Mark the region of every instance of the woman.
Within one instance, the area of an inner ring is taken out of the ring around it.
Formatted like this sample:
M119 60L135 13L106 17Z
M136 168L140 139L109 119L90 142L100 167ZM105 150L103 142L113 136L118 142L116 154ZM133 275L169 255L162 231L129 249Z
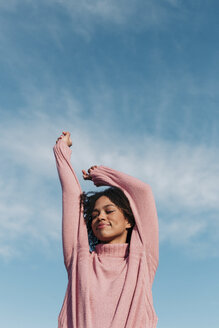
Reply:
M63 305L59 317L59 328L155 328L157 323L157 317L153 306L152 285L158 264L158 223L155 203L150 187L139 180L123 173L101 166L92 166L88 171L82 170L84 180L92 180L96 186L111 186L104 192L98 193L91 196L85 195L81 204L82 193L80 185L70 162L71 152L70 148L72 144L69 132L64 132L56 141L54 148L55 158L62 188L63 214L62 231L64 259L68 275L68 285ZM88 232L95 245L95 249L89 252Z

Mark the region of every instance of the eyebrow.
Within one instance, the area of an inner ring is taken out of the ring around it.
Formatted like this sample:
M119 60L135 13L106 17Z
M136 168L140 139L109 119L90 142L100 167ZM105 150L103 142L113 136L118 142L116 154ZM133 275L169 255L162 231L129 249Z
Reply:
M108 204L103 207L106 208L110 206L114 206L115 208L115 205L113 204ZM96 211L99 212L99 210L97 209L93 209L92 213Z

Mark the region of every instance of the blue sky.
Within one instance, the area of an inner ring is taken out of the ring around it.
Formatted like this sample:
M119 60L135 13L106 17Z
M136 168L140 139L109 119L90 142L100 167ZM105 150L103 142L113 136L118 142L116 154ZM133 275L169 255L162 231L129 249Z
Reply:
M94 189L92 182L83 182L80 169L89 167L93 164L103 164L135 176L150 184L154 192L158 210L160 229L160 262L153 288L155 309L159 318L158 328L202 328L219 326L218 310L219 232L218 172L219 112L219 69L218 60L219 50L218 21L219 5L217 1L144 0L127 1L85 0L78 1L56 0L12 0L0 3L0 84L1 88L0 107L1 148L0 211L0 305L1 311L0 326L7 328L53 328L57 326L57 317L63 301L67 280L62 254L61 241L61 192L52 150L55 140L64 129L72 132L73 146L72 162L84 190Z

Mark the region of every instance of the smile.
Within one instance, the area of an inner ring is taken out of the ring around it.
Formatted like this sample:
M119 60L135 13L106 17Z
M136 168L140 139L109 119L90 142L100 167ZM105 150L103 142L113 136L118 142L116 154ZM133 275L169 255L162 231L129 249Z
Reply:
M109 226L109 224L104 224L102 223L98 225L97 228L97 229L101 229L107 227L105 226Z

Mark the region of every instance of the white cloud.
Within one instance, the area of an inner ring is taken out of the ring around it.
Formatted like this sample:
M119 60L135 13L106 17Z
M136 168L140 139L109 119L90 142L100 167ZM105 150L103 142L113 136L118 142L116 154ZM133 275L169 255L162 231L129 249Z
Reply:
M195 221L194 218L188 217L190 218L186 218L182 216L170 222L166 222L163 220L161 221L160 228L162 232L161 237L161 241L166 240L170 242L174 245L184 245L191 242L191 239L195 238L205 231L207 225L204 219L203 219L199 222L200 221Z

